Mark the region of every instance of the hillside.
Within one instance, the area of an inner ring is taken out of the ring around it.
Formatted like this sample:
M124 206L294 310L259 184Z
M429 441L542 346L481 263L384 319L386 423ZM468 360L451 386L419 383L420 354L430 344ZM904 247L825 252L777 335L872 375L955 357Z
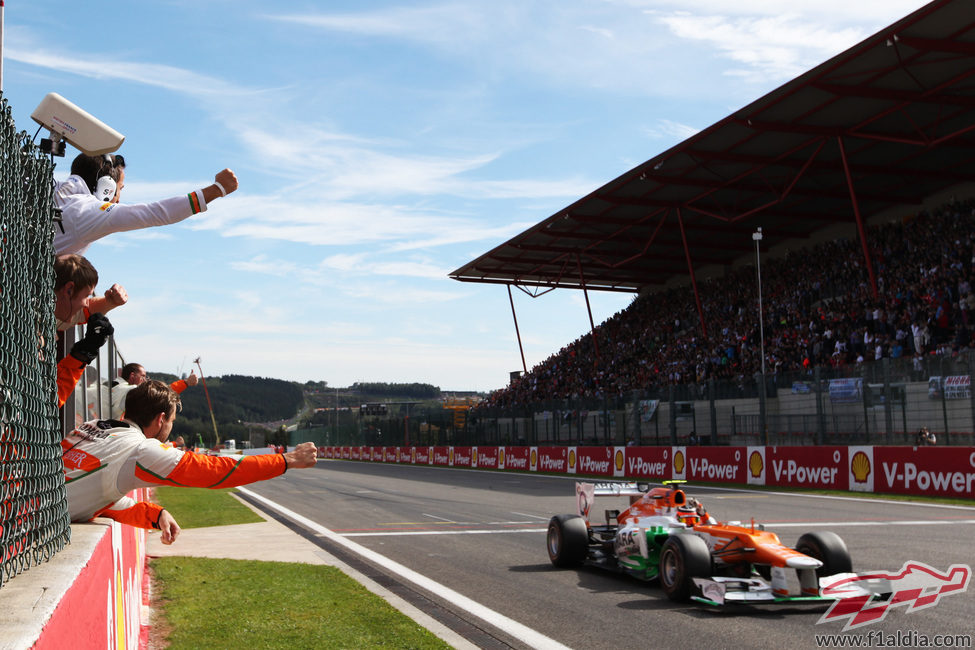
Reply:
M347 387L331 387L324 381L300 383L277 379L236 375L206 377L206 387L209 393L220 439L251 440L257 444L285 442L283 427L295 424L312 426L328 419L324 412L316 413L316 409L357 409L366 403L433 403L443 396L439 387L420 383L400 384L379 382L357 383ZM173 427L172 439L180 435L193 444L201 440L207 447L214 443L213 425L202 382L182 392L182 410ZM179 378L175 375L150 371L150 377L169 383Z

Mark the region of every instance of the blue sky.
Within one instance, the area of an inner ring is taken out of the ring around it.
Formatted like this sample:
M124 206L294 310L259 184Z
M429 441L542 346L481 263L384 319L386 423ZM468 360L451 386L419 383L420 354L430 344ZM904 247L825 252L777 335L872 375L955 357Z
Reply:
M144 202L172 196L209 184L217 171L229 166L239 177L241 190L181 224L112 236L95 243L86 254L100 272L99 294L117 281L127 288L131 302L111 314L122 354L154 371L186 372L197 355L208 375L243 374L346 386L356 381L427 382L448 390L493 390L522 366L505 287L458 282L446 274L614 178L923 5L917 0L643 0L447 0L411 3L218 0L158 0L154 2L6 1L3 88L19 128L34 134L30 113L48 92L57 92L123 133L127 172L124 202ZM535 300L515 290L515 303L529 369L589 328L583 293L560 289ZM629 304L631 295L591 292L593 315L598 323ZM63 179L76 151L70 146L55 175Z

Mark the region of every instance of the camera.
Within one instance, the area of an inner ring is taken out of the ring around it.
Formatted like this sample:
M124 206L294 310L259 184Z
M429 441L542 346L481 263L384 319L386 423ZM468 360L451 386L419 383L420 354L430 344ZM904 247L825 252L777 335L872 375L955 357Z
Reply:
M32 119L50 131L50 138L41 139L41 150L56 156L63 156L65 152L64 140L84 153L92 156L115 152L125 140L123 135L58 94L54 92L47 94L31 115Z

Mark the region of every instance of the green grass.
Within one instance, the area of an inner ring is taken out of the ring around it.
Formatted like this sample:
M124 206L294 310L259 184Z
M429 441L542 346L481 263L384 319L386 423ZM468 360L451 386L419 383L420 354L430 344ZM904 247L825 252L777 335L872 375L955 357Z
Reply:
M450 648L447 644L334 567L307 564L169 557L153 559L149 564L154 574L155 613L165 620L154 624L152 629L163 634L170 650L207 648L240 650L244 648L276 649L315 648Z
M260 522L265 520L230 495L233 489L214 490L202 488L158 487L155 491L155 500L170 512L183 529Z

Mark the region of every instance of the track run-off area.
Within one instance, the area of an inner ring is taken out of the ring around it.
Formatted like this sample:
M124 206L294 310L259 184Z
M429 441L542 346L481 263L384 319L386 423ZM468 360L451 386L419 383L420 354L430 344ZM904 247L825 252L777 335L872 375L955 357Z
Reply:
M551 515L575 512L574 477L536 475L321 459L315 468L240 489L244 497L481 648L724 648L758 644L772 647L815 648L838 641L827 636L853 637L864 647L890 647L889 643L942 643L942 647L971 647L975 638L975 587L943 597L924 609L892 605L882 620L844 632L842 621L819 622L826 606L719 609L670 602L657 585L595 568L556 569L546 553L546 528ZM707 487L686 484L685 491L703 502L716 520L763 524L789 547L805 532L830 529L846 540L856 572L898 572L907 561L920 562L946 574L951 565L974 565L975 507L873 499ZM591 517L602 519L602 509L627 506L611 498L598 501Z

